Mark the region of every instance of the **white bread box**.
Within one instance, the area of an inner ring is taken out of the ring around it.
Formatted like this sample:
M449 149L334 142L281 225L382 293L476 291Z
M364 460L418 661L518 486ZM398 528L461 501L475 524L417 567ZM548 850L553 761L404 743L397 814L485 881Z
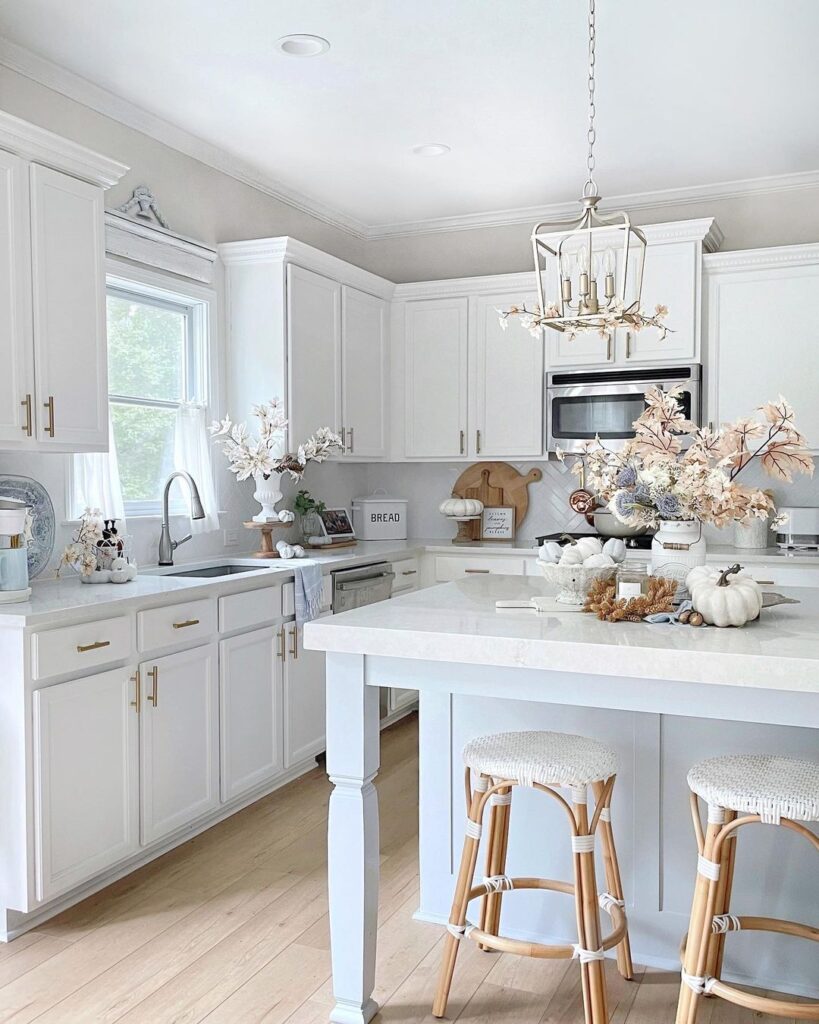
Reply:
M363 540L402 540L407 538L407 500L390 496L383 492L377 491L370 495L353 499L352 508L354 529L357 538Z

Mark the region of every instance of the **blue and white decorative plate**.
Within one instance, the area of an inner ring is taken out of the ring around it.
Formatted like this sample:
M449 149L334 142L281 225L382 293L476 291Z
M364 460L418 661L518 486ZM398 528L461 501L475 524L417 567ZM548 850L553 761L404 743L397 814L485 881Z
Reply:
M0 475L0 496L16 500L25 503L31 511L33 519L32 530L32 540L28 547L28 564L29 578L33 580L45 567L51 558L55 542L55 516L52 502L46 489L37 481L28 477L12 475Z

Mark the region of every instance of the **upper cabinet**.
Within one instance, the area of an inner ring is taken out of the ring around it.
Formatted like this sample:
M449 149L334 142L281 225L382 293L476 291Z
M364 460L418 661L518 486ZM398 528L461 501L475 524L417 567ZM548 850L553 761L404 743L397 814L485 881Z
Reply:
M287 237L221 244L218 251L225 267L227 313L230 414L243 419L251 405L276 397L284 398L289 421L289 445L291 450L324 425L344 435L346 461L368 461L387 458L389 443L388 399L389 387L388 301L394 288L392 283Z
M105 451L108 446L108 422L105 296L104 189L117 182L128 168L0 111L0 351L6 371L0 384L0 448L45 451Z
M706 374L707 419L716 425L750 415L756 407L783 394L795 409L797 422L814 452L819 452L819 405L816 400L816 382L819 375L819 328L814 317L805 314L806 305L819 288L819 243L721 254L705 257L707 351L704 362Z

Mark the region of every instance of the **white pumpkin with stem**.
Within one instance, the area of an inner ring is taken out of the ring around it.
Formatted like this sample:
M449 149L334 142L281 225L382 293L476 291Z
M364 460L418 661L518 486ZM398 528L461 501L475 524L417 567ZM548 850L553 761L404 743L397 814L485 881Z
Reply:
M763 600L761 588L752 578L741 573L741 566L736 564L720 572L703 566L693 569L686 578L686 585L691 595L693 608L700 613L707 624L723 627L732 626L740 627L759 617Z

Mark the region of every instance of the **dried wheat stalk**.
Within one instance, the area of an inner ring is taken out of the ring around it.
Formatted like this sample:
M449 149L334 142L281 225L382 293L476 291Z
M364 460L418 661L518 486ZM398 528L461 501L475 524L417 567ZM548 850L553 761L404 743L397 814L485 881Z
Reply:
M651 577L648 582L646 595L628 599L616 599L616 583L609 580L597 580L590 588L583 611L595 613L599 619L612 622L625 621L639 622L649 615L659 612L667 612L673 610L673 602L677 587L677 581L660 577Z

